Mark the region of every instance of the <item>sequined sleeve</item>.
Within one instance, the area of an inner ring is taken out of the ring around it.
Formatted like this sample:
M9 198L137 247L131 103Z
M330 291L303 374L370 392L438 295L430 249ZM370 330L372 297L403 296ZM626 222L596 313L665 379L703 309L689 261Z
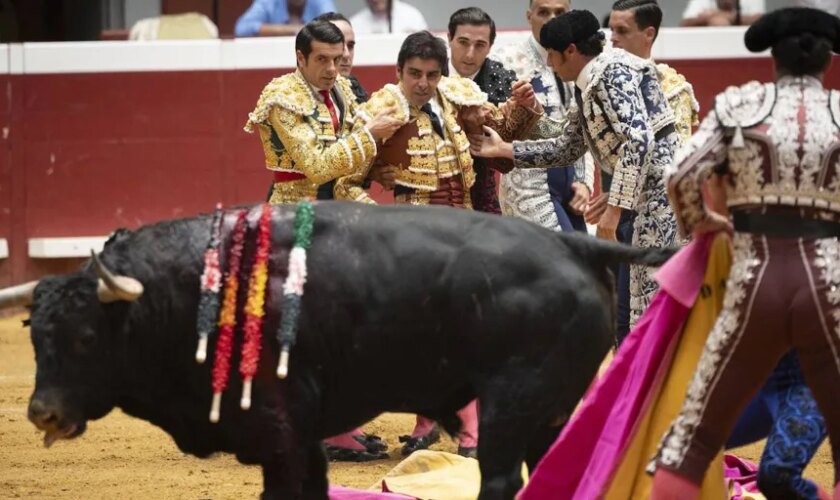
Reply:
M655 134L651 127L648 112L642 92L642 83L639 74L622 65L614 65L606 71L610 73L599 81L598 96L604 100L605 119L609 121L609 125L619 138L620 145L617 151L617 162L614 166L613 178L607 204L625 209L634 209L636 205L637 189L638 183L643 174L643 166L647 156L654 146Z
M554 138L538 140L513 141L513 153L515 168L546 168L559 165L570 165L582 157L586 150L582 127L576 106L572 105L567 111L563 122L558 122L545 118L539 120L532 134L547 134L553 132Z
M302 116L282 107L274 106L269 115L269 121L297 167L312 183L321 184L366 168L377 154L375 142L367 129L355 130L350 134L330 143L320 139Z
M702 195L703 184L715 167L726 162L727 148L724 138L724 128L720 123L716 113L713 109L703 121L698 129L691 138L677 153L674 163L665 173L671 203L675 209L675 214L681 231L684 235L689 233L697 223L705 219L707 214Z

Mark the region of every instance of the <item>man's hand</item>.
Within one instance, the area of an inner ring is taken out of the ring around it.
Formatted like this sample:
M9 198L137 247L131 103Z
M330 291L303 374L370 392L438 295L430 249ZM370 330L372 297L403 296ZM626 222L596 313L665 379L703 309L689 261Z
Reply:
M512 144L503 141L496 131L484 125L484 135L471 135L468 137L471 145L470 151L473 156L482 157L497 157L513 159L513 153Z
M622 208L610 205L607 205L607 207L599 222L596 233L597 237L607 240L616 241L616 232L618 224L620 220L621 212Z
M536 110L538 104L535 93L531 84L522 80L518 80L513 83L512 88L511 97L510 99L513 104L533 110Z
M393 165L385 165L378 161L372 165L372 166L368 176L370 180L376 182L381 185L384 189L389 191L394 189L396 182L397 167Z
M460 117L463 122L465 131L480 131L486 122L489 110L482 106L466 106L460 109Z
M707 212L706 218L694 226L693 233L696 236L707 233L713 232L724 231L731 235L734 230L732 224L728 218L714 212Z
M396 111L396 107L388 107L376 114L373 118L366 126L368 130L376 141L386 140L392 136L398 129L404 125L404 122L392 116Z
M572 210L579 215L583 214L589 202L590 194L589 188L584 184L580 182L573 182L571 186L574 194L572 199L569 203Z
M587 224L596 225L598 224L607 207L607 202L609 195L608 193L603 193L589 201L584 212L584 219Z

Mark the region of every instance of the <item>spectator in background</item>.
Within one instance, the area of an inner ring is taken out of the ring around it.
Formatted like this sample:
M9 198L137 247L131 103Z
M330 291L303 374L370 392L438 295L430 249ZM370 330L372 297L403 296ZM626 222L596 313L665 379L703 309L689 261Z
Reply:
M792 0L792 6L797 7L808 7L821 10L833 15L840 16L840 0Z
M427 23L421 12L416 8L398 0L367 0L368 7L352 16L350 20L356 31L361 34L406 33L411 33L428 29Z
M333 0L254 0L252 4L248 9L237 21L234 32L237 37L259 36L295 36L304 24L310 22L318 15L337 10Z
M765 0L689 0L683 15L683 19L680 24L686 27L747 25L752 24L766 11Z

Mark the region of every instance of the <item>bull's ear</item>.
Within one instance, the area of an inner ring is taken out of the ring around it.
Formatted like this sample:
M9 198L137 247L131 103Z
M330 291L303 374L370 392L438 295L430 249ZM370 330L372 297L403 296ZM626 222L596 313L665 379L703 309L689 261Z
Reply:
M34 291L39 281L33 281L27 283L11 287L0 289L0 310L18 306L27 306L32 304Z
M142 294L144 290L143 285L137 280L130 277L112 274L103 264L96 253L91 251L93 264L99 278L97 293L100 301L104 303L112 302L120 300L129 301L136 301Z

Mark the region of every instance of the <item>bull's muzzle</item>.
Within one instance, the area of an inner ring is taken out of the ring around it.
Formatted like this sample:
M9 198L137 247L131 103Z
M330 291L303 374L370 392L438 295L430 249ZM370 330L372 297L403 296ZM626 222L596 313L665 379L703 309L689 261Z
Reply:
M39 430L44 431L44 446L49 447L56 441L60 439L70 439L79 435L85 430L85 423L72 423L67 421L62 411L60 404L38 396L34 396L31 400L28 409L28 418Z

